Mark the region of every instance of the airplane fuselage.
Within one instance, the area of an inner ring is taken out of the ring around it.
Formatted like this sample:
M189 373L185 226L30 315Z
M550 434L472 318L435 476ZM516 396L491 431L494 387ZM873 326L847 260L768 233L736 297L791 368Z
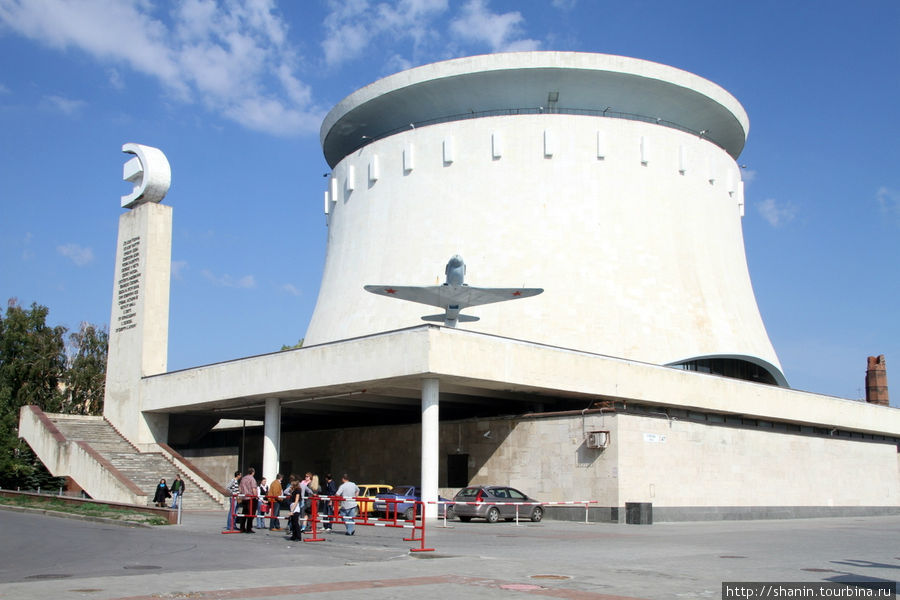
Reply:
M445 285L456 286L460 286L464 285L464 280L466 269L466 267L462 257L458 255L454 255L448 262L445 269L446 279Z

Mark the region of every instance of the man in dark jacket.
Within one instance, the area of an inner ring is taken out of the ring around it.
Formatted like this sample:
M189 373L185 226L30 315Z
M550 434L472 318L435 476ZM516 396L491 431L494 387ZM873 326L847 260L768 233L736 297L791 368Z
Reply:
M329 500L325 500L324 503L323 513L324 529L331 533L332 529L332 524L331 520L333 515L333 511L332 502ZM336 495L337 486L330 473L325 475L325 482L322 491L322 495L328 497Z
M185 485L179 474L176 474L175 478L170 488L170 491L172 495L172 503L170 508L177 508L179 498L183 495Z

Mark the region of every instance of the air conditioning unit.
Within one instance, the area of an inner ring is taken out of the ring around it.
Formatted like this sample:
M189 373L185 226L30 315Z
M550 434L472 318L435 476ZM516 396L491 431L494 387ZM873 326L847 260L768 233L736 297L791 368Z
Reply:
M596 449L604 449L608 447L610 438L609 431L595 431L587 433L586 444L587 448Z

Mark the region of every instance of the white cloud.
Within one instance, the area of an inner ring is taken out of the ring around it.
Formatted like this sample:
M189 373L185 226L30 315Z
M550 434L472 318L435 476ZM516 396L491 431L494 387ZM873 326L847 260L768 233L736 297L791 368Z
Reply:
M45 0L39 3L22 0L1 0L0 5L0 19L16 32L58 49L78 48L98 58L125 62L140 71L174 83L177 78L178 69L172 53L163 42L167 32L163 23L146 13L146 3L124 0L84 0L76 2L71 0Z
M186 0L178 4L169 15L158 15L159 10L145 0L0 0L0 20L13 30L42 44L62 50L76 48L113 67L125 67L156 79L173 95L184 102L200 102L210 110L251 129L279 135L316 132L323 113L312 104L310 90L295 74L299 59L286 42L287 26L276 12L273 0L251 0L221 4L213 0ZM114 86L121 80L117 72L109 78Z
M762 217L773 227L779 227L792 221L796 215L796 208L791 203L781 204L777 203L774 198L768 198L757 205L757 210Z
M70 259L77 266L84 266L91 262L94 257L92 249L79 246L78 244L72 243L68 244L57 246L57 252L62 255Z
M388 36L393 40L408 38L413 40L413 56L418 55L421 48L429 43L435 43L440 37L439 31L434 25L434 20L448 9L448 0L398 0L392 4L388 2L373 3L368 0L328 0L329 12L323 23L325 34L322 48L326 64L333 66L361 57L367 48L379 37Z
M539 41L523 37L524 18L520 12L496 13L490 10L487 0L468 0L465 4L443 0L327 0L329 11L323 22L324 37L321 45L326 66L333 67L360 57L377 45L380 55L388 56L384 68L389 72L395 72L424 62L482 51L485 45L493 52L534 50L542 46ZM390 49L400 40L412 40L412 49L407 57ZM450 10L456 11L455 17L449 20L443 16ZM572 2L564 2L558 7L563 9Z
M552 0L552 6L558 9L566 11L574 9L577 3L577 0Z
M86 102L79 100L75 100L56 95L43 96L45 105L51 108L51 110L57 111L69 116L76 115L79 111L86 106Z
M900 217L900 191L883 186L876 191L876 199L882 211L888 214Z
M322 47L326 64L332 66L354 59L360 56L375 34L374 28L366 26L366 14L371 9L368 0L330 0L328 4L330 11L323 23L325 33Z
M413 54L417 54L422 45L439 37L438 31L430 25L431 21L448 10L448 0L399 0L393 7L386 3L378 4L378 19L383 29L396 35L412 38L414 44Z
M741 179L746 184L750 184L754 182L757 176L757 171L750 169L743 169Z
M287 283L280 286L280 290L289 294L297 297L302 296L302 292L296 287L293 284Z
M396 53L395 53L385 61L384 68L390 72L400 72L411 68L415 65L410 60Z
M492 52L537 50L541 45L539 41L530 39L520 39L524 19L518 11L500 14L491 12L484 0L469 0L462 9L461 16L452 21L450 28L453 33L462 40L488 45Z
M229 274L225 274L221 276L217 276L208 270L202 270L202 276L215 285L221 287L248 289L255 288L256 284L255 279L253 275L246 275L239 278L235 278Z

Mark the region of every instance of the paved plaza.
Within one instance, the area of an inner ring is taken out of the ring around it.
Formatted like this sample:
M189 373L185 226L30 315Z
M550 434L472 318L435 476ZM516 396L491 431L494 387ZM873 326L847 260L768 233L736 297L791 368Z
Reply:
M559 598L597 600L619 598L722 598L722 582L799 582L896 581L900 573L900 517L887 517L682 523L635 525L546 521L539 523L448 523L449 527L429 526L425 539L434 552L411 553L420 543L404 541L410 530L359 526L355 536L344 536L342 528L319 543L290 543L280 531L222 535L223 513L185 513L182 525L151 528L116 525L0 510L3 561L0 567L0 598L112 599L217 599L300 598L355 600L378 598L465 598L494 599Z

